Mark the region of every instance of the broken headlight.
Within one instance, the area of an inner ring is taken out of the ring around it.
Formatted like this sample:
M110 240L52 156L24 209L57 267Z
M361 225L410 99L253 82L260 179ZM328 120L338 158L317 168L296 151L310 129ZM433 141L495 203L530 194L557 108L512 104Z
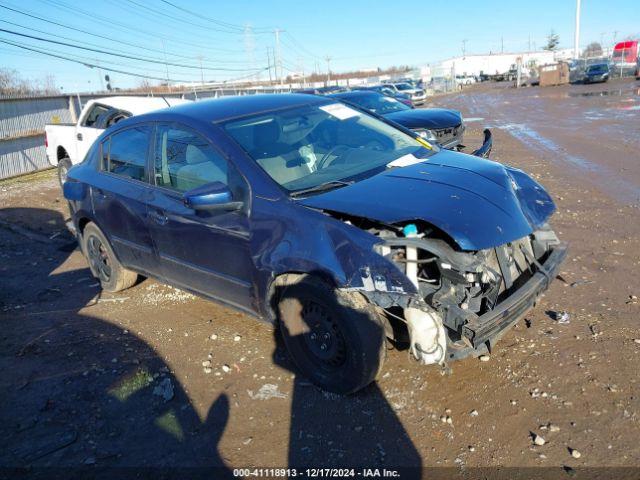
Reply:
M426 140L432 142L437 142L437 138L436 134L433 130L425 129L415 129L414 132Z

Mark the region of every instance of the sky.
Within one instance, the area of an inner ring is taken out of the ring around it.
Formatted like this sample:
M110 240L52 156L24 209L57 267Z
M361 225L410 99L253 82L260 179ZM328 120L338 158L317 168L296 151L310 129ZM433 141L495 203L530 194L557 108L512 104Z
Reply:
M136 87L144 79L123 73L103 71L99 67L151 77L150 83L157 83L166 78L177 81L218 81L247 77L268 79L268 65L273 63L277 30L284 73L319 70L326 73L328 62L333 72L401 65L423 65L466 53L514 52L543 47L552 28L559 35L561 48L573 48L575 0L544 0L509 2L489 0L423 1L327 0L313 1L267 0L41 0L0 0L0 29L11 31L0 31L0 67L16 69L23 78L38 79L54 74L56 87L65 92L100 90L104 85L104 74L110 74L112 87ZM640 38L640 0L582 0L581 47L595 41L608 46L629 35ZM75 60L79 63L46 55L42 52ZM97 50L89 51L75 48L71 45Z

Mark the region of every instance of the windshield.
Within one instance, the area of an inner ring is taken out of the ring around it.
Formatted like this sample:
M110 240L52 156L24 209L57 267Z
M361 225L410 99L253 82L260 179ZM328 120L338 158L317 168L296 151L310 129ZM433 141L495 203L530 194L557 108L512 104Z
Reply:
M593 65L588 67L588 72L593 73L605 72L607 70L607 66L605 65Z
M353 95L355 96L345 98L345 100L378 114L382 115L399 111L410 110L410 108L394 98L393 98L379 94L371 94L369 95Z
M414 163L429 156L437 149L375 118L340 103L321 105L307 105L279 111L247 117L225 123L224 128L272 179L290 192L312 188L330 182L357 180L373 175L385 169L389 163L396 161L393 166Z
M396 88L399 90L410 90L414 88L409 84L405 83L399 83L401 84L396 84Z

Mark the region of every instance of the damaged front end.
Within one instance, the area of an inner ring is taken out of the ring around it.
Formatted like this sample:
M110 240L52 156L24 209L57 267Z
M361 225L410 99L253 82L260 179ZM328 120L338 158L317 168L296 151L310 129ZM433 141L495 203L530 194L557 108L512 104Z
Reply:
M492 248L474 251L459 251L438 230L417 222L389 228L381 227L367 229L381 240L375 247L377 253L395 265L415 287L416 294L400 293L387 287L381 278L362 291L374 304L378 305L393 327L390 335L398 340L409 340L411 354L423 364L440 364L472 355L477 356L490 350L494 343L534 305L541 293L546 290L567 253L567 248L547 225L520 239ZM368 279L366 271L362 280Z

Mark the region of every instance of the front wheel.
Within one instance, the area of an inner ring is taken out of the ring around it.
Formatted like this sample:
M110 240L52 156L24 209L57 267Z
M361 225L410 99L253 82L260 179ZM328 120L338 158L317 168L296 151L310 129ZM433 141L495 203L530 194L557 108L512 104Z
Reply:
M133 286L137 280L137 274L123 267L116 257L106 237L96 224L90 223L86 225L82 235L82 249L88 261L91 272L99 281L103 290L109 292L117 292Z
M385 355L385 335L382 320L368 302L358 293L341 291L312 276L304 275L295 282L282 288L277 305L282 337L292 360L303 374L322 389L341 394L352 393L363 388L373 381L382 367Z
M67 180L68 172L72 166L71 160L67 157L63 157L65 158L60 159L58 163L58 176L59 182L61 187L63 187L65 181Z

